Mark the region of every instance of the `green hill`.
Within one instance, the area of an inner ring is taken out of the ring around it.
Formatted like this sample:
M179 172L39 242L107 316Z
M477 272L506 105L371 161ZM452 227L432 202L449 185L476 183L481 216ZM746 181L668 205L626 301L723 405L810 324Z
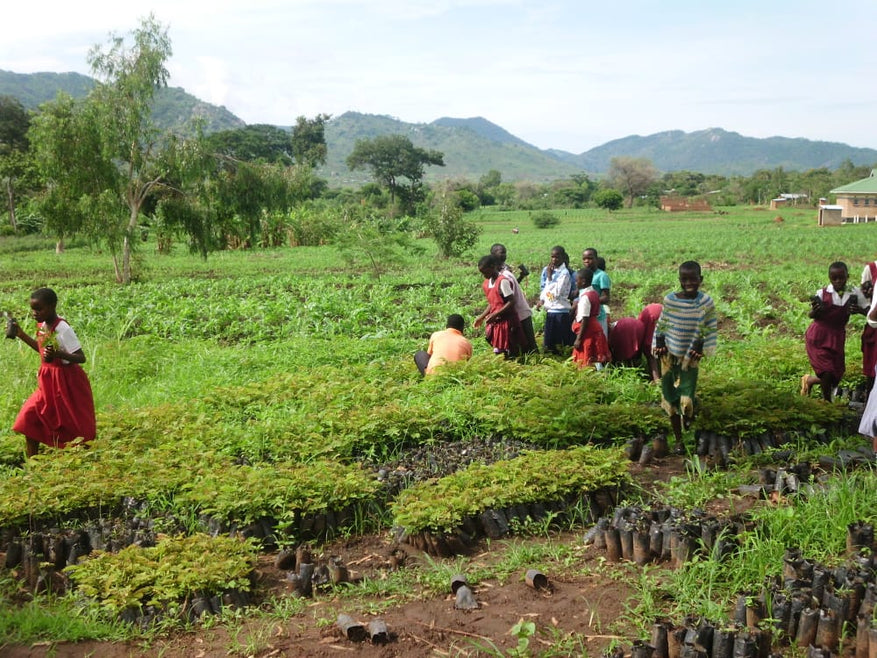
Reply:
M224 107L218 107L202 101L178 87L174 88L168 87L159 90L155 97L153 105L153 117L160 128L184 134L192 129L191 120L196 117L204 118L206 133L247 125ZM94 79L77 73L55 73L45 72L30 74L19 74L8 71L0 70L0 95L7 95L15 97L28 109L36 109L39 105L56 97L60 90L76 98L84 97L96 83Z
M824 167L835 169L848 159L855 165L869 165L877 163L877 149L857 148L841 143L782 137L754 138L715 128L694 132L668 131L646 136L634 135L612 141L578 155L556 151L551 151L556 157L589 171L604 172L608 170L611 159L617 156L641 157L650 159L660 171L685 170L726 175L751 175L755 170L782 167L787 170L803 171Z
M685 170L726 175L751 175L755 170L782 167L787 170L803 171L823 167L835 169L848 159L855 165L877 165L877 150L838 143L781 137L753 138L716 128L688 133L676 130L645 136L633 135L612 141L580 154L553 149L541 150L482 117L462 118L443 117L428 124L405 122L389 116L347 112L329 120L324 126L329 158L320 172L333 185L358 184L369 180L366 171L350 172L345 163L357 140L392 134L407 135L415 145L443 152L446 167L427 167L426 180L462 178L476 179L492 169L499 170L506 181L528 180L536 182L552 180L583 172L598 175L607 172L613 156L648 157L661 172ZM225 108L208 104L177 87L159 90L154 103L154 116L159 127L178 132L190 130L193 117L204 117L206 133L247 125ZM48 73L20 74L0 70L0 95L16 96L25 107L33 109L54 98L60 89L75 97L85 96L95 83L93 78L75 73Z
M436 180L460 178L476 179L492 169L500 170L505 181L523 180L544 181L567 177L582 170L574 163L564 162L513 136L485 119L441 119L429 124L411 124L386 116L348 112L330 120L325 127L328 156L327 162L321 173L334 185L359 183L369 180L365 171L350 172L344 163L358 139L369 139L381 135L398 134L406 136L417 146L440 151L444 154L445 167L427 167L426 180Z

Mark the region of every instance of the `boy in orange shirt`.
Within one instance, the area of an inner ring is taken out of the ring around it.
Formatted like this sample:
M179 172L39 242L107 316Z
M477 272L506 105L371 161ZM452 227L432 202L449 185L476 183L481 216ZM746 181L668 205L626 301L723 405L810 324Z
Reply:
M436 367L444 363L470 359L472 355L472 346L470 341L463 336L463 331L465 324L464 318L458 314L451 314L447 320L446 329L433 333L430 338L427 351L421 350L415 353L414 359L420 373L428 375L434 373Z

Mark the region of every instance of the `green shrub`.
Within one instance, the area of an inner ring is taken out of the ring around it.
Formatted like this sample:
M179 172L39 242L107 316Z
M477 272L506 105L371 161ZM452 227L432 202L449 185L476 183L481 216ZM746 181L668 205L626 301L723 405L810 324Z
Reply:
M554 213L546 211L540 211L532 214L532 221L536 228L543 229L556 226L561 223L559 217Z

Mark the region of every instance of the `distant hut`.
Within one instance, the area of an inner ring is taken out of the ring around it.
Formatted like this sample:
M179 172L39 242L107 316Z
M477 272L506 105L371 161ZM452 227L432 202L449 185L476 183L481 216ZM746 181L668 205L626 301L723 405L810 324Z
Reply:
M660 199L660 206L663 211L672 212L697 211L711 211L712 209L710 205L706 199L702 197L663 196Z

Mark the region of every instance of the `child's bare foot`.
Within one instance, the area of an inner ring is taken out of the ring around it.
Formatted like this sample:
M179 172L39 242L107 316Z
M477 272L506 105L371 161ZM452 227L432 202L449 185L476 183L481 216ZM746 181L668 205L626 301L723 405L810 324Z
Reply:
M800 395L809 397L812 385L810 381L810 375L806 374L801 378L801 384Z

